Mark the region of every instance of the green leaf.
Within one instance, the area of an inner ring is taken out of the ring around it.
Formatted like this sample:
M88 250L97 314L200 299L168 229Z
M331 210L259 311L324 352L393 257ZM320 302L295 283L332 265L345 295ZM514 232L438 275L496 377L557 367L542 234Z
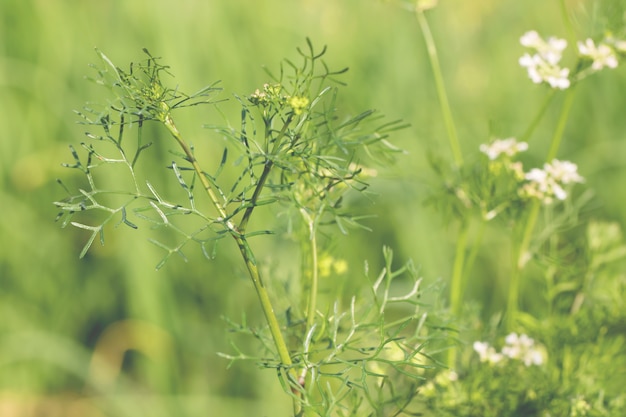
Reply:
M96 237L99 233L100 237L101 245L104 245L104 235L102 226L89 226L81 223L75 222L71 222L72 225L78 228L87 230L92 231L92 233L83 248L79 256L80 260L84 257L91 246Z

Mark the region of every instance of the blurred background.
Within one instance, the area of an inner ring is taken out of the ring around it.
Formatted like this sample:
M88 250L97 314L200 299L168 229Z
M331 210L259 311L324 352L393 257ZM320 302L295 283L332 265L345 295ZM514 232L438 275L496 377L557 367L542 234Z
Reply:
M428 283L449 278L453 256L455 229L423 203L436 181L425 156L432 151L451 159L425 48L414 15L389 2L371 0L153 1L97 1L1 0L0 17L0 416L27 416L288 416L291 407L271 371L258 370L252 362L229 365L216 352L231 352L224 316L239 320L244 311L258 316L255 295L238 261L226 247L217 259L208 263L199 253L188 252L189 263L174 257L158 273L154 268L163 253L146 242L147 234L119 228L108 234L105 247L96 244L83 260L77 258L87 236L81 229L60 229L52 202L65 196L55 179L75 175L60 164L72 161L68 147L86 139L73 111L88 101L106 101L106 92L88 81L89 63L97 63L96 46L121 67L143 58L142 47L163 58L183 91L193 91L221 79L222 99L250 93L268 81L262 66L275 69L282 58L293 58L308 36L318 48L328 45L326 60L332 68L349 67L340 103L347 115L375 107L392 119L402 119L412 125L390 139L408 152L371 182L377 198L360 201L358 211L378 216L367 222L374 232L355 232L340 238L335 255L346 259L351 272L346 292L367 282L361 267L366 260L376 272L383 244L394 248L399 263L412 258ZM443 0L428 16L438 47L447 86L464 153L470 160L490 137L521 136L548 91L531 83L517 61L523 52L518 37L531 28L543 35L568 36L558 1L530 0ZM623 68L598 74L580 85L558 158L574 161L596 197L587 216L625 223L626 139L626 80ZM577 38L599 37L612 25L623 25L623 1L567 0ZM497 266L480 261L470 293L494 312L502 307L501 284L490 279ZM562 94L558 96L531 141L527 162L540 165L555 126ZM179 125L194 142L201 143L204 123L215 123L214 112L199 108L180 113ZM270 237L262 253L269 262L279 262L285 243ZM498 235L488 235L485 245L509 260ZM104 373L93 360L95 351L117 364ZM235 124L239 115L235 104L225 103L222 108ZM564 60L574 61L572 48ZM155 163L155 173L164 165Z

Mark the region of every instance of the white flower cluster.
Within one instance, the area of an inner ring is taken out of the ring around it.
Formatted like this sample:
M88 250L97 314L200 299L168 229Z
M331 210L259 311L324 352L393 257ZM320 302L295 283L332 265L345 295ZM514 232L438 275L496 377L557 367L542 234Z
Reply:
M490 364L495 364L507 359L512 359L522 361L525 366L540 365L544 363L544 351L536 346L533 339L524 334L520 335L516 333L511 333L505 337L505 345L499 353L486 342L477 341L473 343L473 348L478 354L481 362L487 362Z
M519 60L519 64L526 68L530 79L535 83L548 83L552 88L567 89L571 83L569 78L570 70L559 65L563 52L567 46L567 40L551 37L545 40L535 31L528 31L520 39L521 45L534 50L534 53L525 53ZM577 42L578 52L580 57L591 61L590 71L594 72L605 68L616 68L618 64L618 57L616 51L626 52L626 41L618 40L609 37L596 45L593 40L588 38L583 42Z
M533 55L526 53L519 60L520 65L526 68L529 76L533 82L538 84L546 81L553 88L565 89L570 86L569 73L569 68L560 68L559 63L562 57L562 52L567 46L567 40L551 37L546 41L542 39L536 31L529 31L520 38L520 42L523 46L536 50Z
M497 139L489 144L481 144L479 150L487 156L490 162L490 170L495 175L499 175L503 167L514 175L517 181L523 183L518 192L521 197L528 198L537 198L545 204L551 204L555 199L562 200L567 199L566 185L584 182L584 178L577 173L577 165L571 162L554 159L551 163L545 163L543 169L535 168L525 173L521 162L514 162L510 159L519 153L527 150L529 145L525 142L517 142L515 138L507 138L505 139ZM490 212L485 215L488 220L494 217L497 213Z
M568 161L560 161L555 159L550 163L545 163L543 169L534 168L529 172L525 174L525 178L528 182L523 187L521 192L524 197L537 198L541 200L546 204L552 203L554 197L560 200L565 200L567 194L564 188L565 185L584 182L584 178L579 175L577 171L577 165Z
M581 56L586 57L592 60L591 68L595 71L599 71L605 67L612 68L616 68L618 64L617 56L614 50L609 45L602 43L596 46L592 39L588 39L584 42L578 42L578 49Z
M502 354L497 352L494 347L490 346L487 342L476 341L473 345L473 348L478 354L481 362L487 362L490 364L495 364L501 361L504 357Z
M613 48L613 50L619 53L626 53L626 40L623 40L617 39L610 35L609 35L605 37L604 42L608 45Z
M494 141L490 144L480 144L480 151L487 155L489 159L493 161L503 154L509 157L514 157L517 153L528 150L528 144L525 142L517 142L515 138L508 138L504 139L498 139Z

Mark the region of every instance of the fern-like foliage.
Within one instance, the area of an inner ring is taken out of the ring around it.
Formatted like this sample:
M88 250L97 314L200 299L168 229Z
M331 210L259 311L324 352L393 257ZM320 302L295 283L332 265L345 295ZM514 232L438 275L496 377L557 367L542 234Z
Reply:
M170 70L145 50L147 58L124 71L98 50L102 63L93 81L109 89L112 98L103 106L88 106L78 113L84 123L97 132L88 131L83 157L72 147L73 163L65 165L80 172L86 179L75 192L61 182L69 196L55 203L63 226L71 225L91 233L80 255L84 256L97 238L104 244L104 231L112 225L123 225L136 229L140 220L155 228L168 230L173 242L149 238L166 253L156 268L162 267L174 253L186 259L183 250L188 244L198 244L207 258L212 258L217 242L226 235L234 239L256 291L268 327L256 331L240 325L236 329L258 339L267 355L261 361L265 366L276 369L286 392L294 398L294 415L313 412L319 415L360 415L363 409L380 416L403 413L417 392L421 370L432 365L423 360L427 338L423 331L426 318L417 301L420 283L411 264L393 272L391 250L385 250L386 267L375 282L368 303L354 299L346 311L338 304L324 314L317 306L319 249L317 237L320 228L334 225L343 233L351 226L364 227L343 203L346 192L366 192L369 178L376 172L369 164L389 162L399 150L386 141L390 133L405 126L398 121L388 121L371 109L351 117L338 113L340 77L346 70L331 71L322 58L327 50L316 51L309 40L305 50L298 49L298 61L284 60L276 76L268 72L271 81L247 96L235 96L242 108L237 126L210 124L208 138L221 137L227 141L218 163L207 170L174 121L178 109L216 102L217 83L187 95L163 82ZM307 305L294 307L294 311L307 311L295 326L278 320L248 238L272 232L272 225L258 230L249 230L250 220L260 206L275 206L303 225L299 240L304 259L301 278ZM145 154L164 145L150 123L165 130L177 148L167 166L178 193L173 193L165 184L153 181L150 170L139 169ZM406 296L392 296L392 280L406 272L415 280ZM401 310L400 319L390 320L388 314L398 306ZM230 359L247 357L241 351Z
M313 226L336 223L344 233L347 225L358 225L358 218L348 215L342 205L344 193L349 190L366 191L366 175L373 171L360 163L365 159L385 159L398 150L385 140L389 133L404 126L399 121L389 122L373 111L366 111L354 117L340 118L336 108L339 82L335 79L346 70L330 71L322 59L325 49L317 54L309 41L307 51L298 50L301 63L284 60L278 76L270 75L274 81L244 98L238 97L242 109L239 127L208 125L209 129L228 139L218 165L211 171L201 168L192 147L185 142L174 122L174 112L181 108L216 102L215 96L220 90L215 82L193 94L186 94L165 84L164 76L170 76L168 68L146 50L147 59L130 65L128 70L119 69L104 53L97 51L103 65L94 67L97 75L93 80L109 90L112 97L106 105L86 107L78 113L83 123L98 131L85 133L89 141L80 144L86 153L83 157L72 147L74 162L65 166L81 171L86 176L86 185L73 192L63 185L69 195L56 203L63 226L71 225L89 231L90 235L80 255L84 256L97 238L103 243L105 227L110 224L122 224L137 229L136 216L159 228L167 228L179 236L174 244L149 239L165 251L160 267L175 253L184 257L183 248L191 242L199 244L205 256L211 258L215 241L229 234L245 238L272 232L268 230L247 231L247 226L254 210L260 206L280 203L315 220ZM155 142L145 134L148 122L164 126L179 146L168 166L186 196L183 200L163 195L161 186L140 178L137 171L139 161ZM102 165L115 166L128 174L128 180L117 189L107 189L100 185L100 177L107 177ZM199 206L196 202L198 190L209 193L212 205ZM181 215L195 217L199 226L189 228L188 222L177 222ZM98 212L99 216L74 217L81 212Z
M129 219L130 213L157 225L167 227L179 233L183 238L181 243L174 247L158 244L167 250L167 255L158 267L173 253L182 254L181 248L189 241L196 240L205 248L208 240L196 239L202 230L197 230L189 233L177 227L169 218L181 214L193 214L203 220L206 228L212 228L215 221L195 206L193 197L194 179L187 185L175 161L169 166L182 186L187 191L188 201L172 203L164 199L148 180L142 182L137 173L137 166L141 155L155 143L144 137L145 123L163 121L167 111L211 102L213 96L220 90L214 84L191 95L187 95L164 86L160 77L168 70L144 49L148 57L145 61L131 66L128 72L114 65L106 55L97 50L104 67L96 67L97 75L95 82L108 88L113 97L109 103L98 107L91 105L77 112L83 124L96 129L96 133L89 131L85 133L90 142L80 143L86 155L82 158L75 148L70 145L74 162L64 166L81 171L86 177L86 184L73 193L59 180L69 195L54 204L61 210L56 220L61 220L64 227L69 224L89 231L90 235L79 256L83 258L97 237L104 245L104 231L106 226L112 223L137 228L136 222ZM104 181L111 168L128 174L117 189L106 189L100 185L100 180ZM84 220L74 221L76 213L97 212ZM155 216L146 215L146 210L151 210ZM95 220L97 224L86 224Z
M336 301L327 312L318 312L318 322L306 332L302 332L303 322L292 322L287 330L292 338L301 341L294 356L293 369L298 370L298 381L284 382L284 390L303 402L303 409L318 416L389 416L412 415L411 409L416 403L419 390L425 383L428 370L440 368L441 364L431 356L439 349L445 348L448 329L438 315L420 301L423 291L421 287L422 281L412 263L408 262L398 269L392 269L393 251L386 246L383 250L385 266L364 295L351 298L349 305L344 306ZM229 361L252 360L264 368L282 368L283 364L268 357L249 352L250 344L244 348L232 342L233 352L220 354ZM229 322L232 333L242 335L258 342L259 351L271 352L271 340L266 328L254 328L245 323ZM398 290L399 285L406 290Z

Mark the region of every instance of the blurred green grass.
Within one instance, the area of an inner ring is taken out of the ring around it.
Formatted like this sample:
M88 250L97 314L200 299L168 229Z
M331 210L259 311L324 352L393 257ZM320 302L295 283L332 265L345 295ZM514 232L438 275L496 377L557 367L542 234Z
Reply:
M159 327L170 341L150 359L149 352L124 357L128 380L103 407L113 415L205 415L207 408L229 415L287 415L272 374L241 363L228 370L216 352L229 350L221 315L238 318L242 310L257 313L253 290L224 247L220 258L208 264L192 253L189 265L175 258L160 273L153 270L161 255L141 234L119 229L108 234L106 247L95 247L83 261L76 258L86 237L80 230L61 230L53 221L56 213L51 203L64 195L55 178L71 179L71 173L59 166L71 158L67 146L83 141L83 131L71 110L82 108L84 101L104 99L105 92L83 79L97 58L94 47L101 49L120 66L141 58L143 46L170 65L180 87L189 92L220 79L224 98L253 91L268 80L261 66L273 69L283 57L292 57L308 36L318 47L329 45L327 60L332 67L350 66L341 104L352 114L372 107L411 123L411 127L396 134L392 141L409 152L372 184L379 195L374 204L364 201L359 210L379 216L369 224L375 232L342 237L338 246L349 261L358 287L364 259L377 266L382 244L392 245L401 260L413 258L427 280L450 276L454 230L444 225L437 213L422 204L434 179L427 168L426 153L433 150L449 154L424 45L413 16L382 1L269 0L253 3L240 0L196 2L138 1L81 2L5 0L0 4L0 384L0 411L5 397L14 399L52 398L100 392L89 384L89 363L93 349L112 324L131 318ZM428 15L438 46L464 153L471 158L492 133L501 137L521 135L545 95L545 89L531 84L516 61L522 52L517 40L527 29L564 37L567 33L557 2L500 0L445 0ZM580 86L559 156L576 162L596 196L594 210L586 215L626 223L624 184L626 145L626 80L623 67L594 77ZM579 38L599 35L617 1L572 1L567 2L574 17L574 28ZM470 294L497 309L502 301L489 277L498 266L485 261ZM207 153L218 147L203 143L201 125L216 114L197 109L180 115L180 125ZM546 151L559 108L557 104L532 139L529 160L538 163ZM501 237L492 234L485 244L506 260ZM273 261L280 260L283 247L275 240L264 253ZM139 406L126 396L147 392L155 399ZM236 121L237 109L225 103L224 111Z

